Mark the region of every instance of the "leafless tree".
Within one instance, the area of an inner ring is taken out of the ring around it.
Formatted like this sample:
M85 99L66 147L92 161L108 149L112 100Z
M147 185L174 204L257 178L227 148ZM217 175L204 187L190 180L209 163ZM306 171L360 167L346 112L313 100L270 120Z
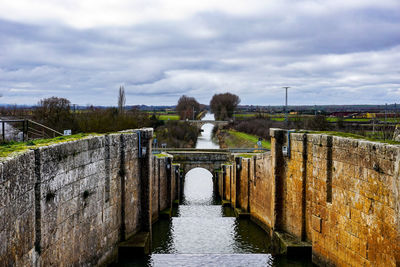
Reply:
M211 100L210 103L211 112L214 113L216 119L219 120L225 120L231 118L232 118L234 111L239 103L240 103L240 98L236 95L226 92L228 93L220 94L215 94Z
M187 95L182 95L178 101L178 103L176 109L179 115L182 120L189 119L195 119L198 114L199 114L200 110L200 105L196 100L195 98L186 96Z
M33 118L38 121L45 124L50 127L57 130L62 131L63 129L67 129L70 125L73 118L70 112L70 102L68 99L55 97L51 97L49 98L43 99L39 101L38 105L35 109L33 113Z
M124 86L120 86L119 90L118 103L118 110L119 114L123 114L124 113L124 109L126 100L125 95L125 91Z

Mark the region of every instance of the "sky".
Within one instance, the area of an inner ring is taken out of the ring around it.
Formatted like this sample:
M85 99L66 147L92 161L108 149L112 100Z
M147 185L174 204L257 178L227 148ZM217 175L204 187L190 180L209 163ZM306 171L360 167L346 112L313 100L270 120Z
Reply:
M241 98L241 104L266 105L282 105L286 101L283 86L289 86L289 105L360 104L379 104L400 102L400 0L394 0L209 0L142 0L0 0L0 103L34 105L41 99L53 96L68 98L75 105L117 105L118 89L124 85L127 105L174 105L183 94L196 98L200 103L208 104L214 94L229 92L236 94Z

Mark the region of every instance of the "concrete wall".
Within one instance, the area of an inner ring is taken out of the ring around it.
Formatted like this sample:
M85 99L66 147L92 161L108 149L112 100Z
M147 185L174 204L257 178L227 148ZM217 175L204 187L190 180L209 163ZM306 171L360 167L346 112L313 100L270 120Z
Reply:
M147 159L138 159L138 134L134 133L113 134L88 138L71 142L57 144L36 149L5 160L1 164L0 187L0 266L31 266L68 265L94 265L104 263L116 252L115 248L119 242L141 230L149 231L150 197L147 202L145 196L149 197L150 181L146 178L150 173L149 168L152 160L149 153L152 135L152 130L142 129L141 145L147 147Z
M223 181L225 181L223 198L231 201L231 205L244 211L249 211L252 219L268 230L287 232L301 241L309 241L312 245L313 261L320 265L355 266L400 266L400 180L399 175L400 147L391 145L318 134L290 133L290 155L283 155L282 146L288 146L288 137L286 131L276 129L271 131L272 141L271 153L260 154L249 159L245 158L237 159L231 166L227 165ZM239 161L242 167L238 169ZM232 169L233 176L229 177Z

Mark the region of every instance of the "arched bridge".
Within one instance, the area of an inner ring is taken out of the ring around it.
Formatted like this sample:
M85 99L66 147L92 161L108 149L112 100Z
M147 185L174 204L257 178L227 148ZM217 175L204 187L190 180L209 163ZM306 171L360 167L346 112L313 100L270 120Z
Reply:
M231 158L231 151L222 149L187 149L179 148L177 149L173 148L168 149L162 149L162 151L167 153L173 156L173 163L180 164L180 169L182 170L183 178L192 168L200 167L209 170L213 175L216 170L218 170L221 168L221 164L228 162ZM161 152L161 150L154 149L154 153Z
M224 126L229 124L229 121L224 121L206 120L179 120L182 122L187 122L192 125L197 126L199 128L206 124L213 124L215 126Z
M183 176L192 169L198 167L203 168L209 170L213 175L216 170L220 170L222 164L226 163L233 160L235 153L258 153L262 152L269 151L269 149L261 148L247 148L225 149L208 149L186 148L153 148L153 154L158 154L164 152L168 154L173 156L173 163L179 164L182 171Z

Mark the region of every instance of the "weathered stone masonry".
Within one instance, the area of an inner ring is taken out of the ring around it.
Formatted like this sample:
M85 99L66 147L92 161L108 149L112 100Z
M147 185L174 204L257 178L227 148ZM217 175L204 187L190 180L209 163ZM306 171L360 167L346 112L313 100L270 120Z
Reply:
M151 187L153 158L151 148L152 129L141 129L140 134L135 131L92 137L70 142L57 144L25 152L2 162L0 168L0 266L96 265L105 263L116 254L118 243L140 231L151 232Z
M174 200L181 196L183 183L181 174L198 165L179 161L182 165L175 164L173 154L153 157L150 146L152 135L152 129L141 129L140 134L132 131L88 138L76 141L52 145L23 153L0 162L0 266L97 265L105 264L116 256L118 243L139 232L151 233L151 225L162 215L169 215ZM319 265L354 266L398 266L400 262L400 188L399 167L400 147L365 141L317 134L291 133L289 139L286 130L272 129L272 152L257 154L249 158L234 155L230 163L225 163L215 177L220 195L242 214L247 214L274 237L276 233L286 233L301 241L312 244L313 261ZM290 154L283 155L282 146L288 146Z
M251 218L271 233L280 232L288 233L299 240L311 243L314 262L322 266L400 266L400 189L399 166L400 147L396 146L360 140L317 134L291 133L289 146L287 132L279 129L271 129L272 148L270 153L260 154L249 159L236 156L236 161L231 165L223 166L223 199L230 200L232 206L243 211L250 211ZM282 146L288 146L290 153L283 155Z

